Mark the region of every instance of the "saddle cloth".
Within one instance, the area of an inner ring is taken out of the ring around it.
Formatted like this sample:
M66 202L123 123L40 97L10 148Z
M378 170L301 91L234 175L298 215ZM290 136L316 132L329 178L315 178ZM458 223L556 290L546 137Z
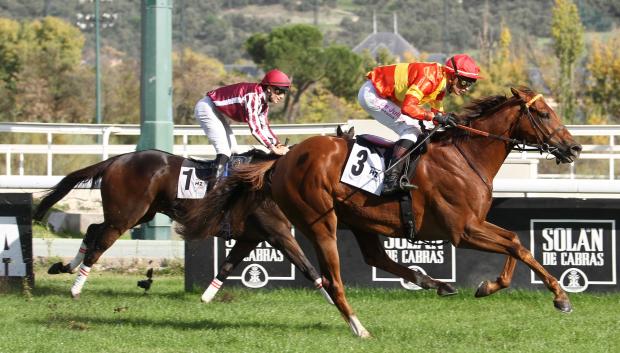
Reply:
M202 198L206 195L207 187L209 182L214 182L213 177L215 174L217 166L214 160L202 160L191 158L186 158L183 162L179 172L177 190L177 198L182 199L198 199ZM233 155L227 163L224 175L227 175L227 171L231 168L242 163L250 163L251 157L247 156Z
M341 182L364 190L379 196L383 188L383 184L385 165L385 161L390 155L394 142L375 135L358 135L353 146L342 174L341 178Z

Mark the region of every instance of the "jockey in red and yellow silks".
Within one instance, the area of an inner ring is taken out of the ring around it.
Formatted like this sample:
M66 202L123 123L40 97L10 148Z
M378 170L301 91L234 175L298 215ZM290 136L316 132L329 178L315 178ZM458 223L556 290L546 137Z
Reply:
M480 70L472 58L465 54L459 54L449 58L444 65L437 63L417 62L380 66L375 68L366 75L368 79L360 89L358 96L359 103L372 117L398 134L400 139L394 147L391 160L385 165L396 164L385 173L383 194L392 194L398 191L403 187L410 188L416 187L399 181L405 163L395 163L414 145L422 131L424 122L439 124L446 126L456 126L456 118L450 114L443 114L443 108L442 101L446 94L452 93L456 95L461 95L466 93L476 80L481 78L479 74ZM423 109L422 105L430 105L430 110Z
M413 62L415 63L406 63L377 67L367 74L367 78L371 81L377 92L382 97L389 99L394 102L398 102L401 107L401 112L407 116L422 120L432 120L435 112L443 112L442 100L445 95L446 79L446 75L442 66L437 63ZM424 110L419 106L427 103L431 105L431 111Z

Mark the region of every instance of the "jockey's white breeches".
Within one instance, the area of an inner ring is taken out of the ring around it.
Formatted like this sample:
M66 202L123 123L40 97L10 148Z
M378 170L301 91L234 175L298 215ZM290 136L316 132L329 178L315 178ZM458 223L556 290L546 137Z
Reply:
M229 157L237 148L237 144L236 139L228 122L226 117L220 112L216 108L210 97L206 96L196 103L194 114L196 119L204 131L210 142L214 147L217 154L223 154Z
M362 108L376 120L398 134L400 139L404 139L416 142L420 134L422 134L421 124L425 124L427 128L432 128L432 123L415 119L407 116L401 113L401 108L393 102L380 96L377 92L371 81L367 80L360 89L358 95L358 101Z

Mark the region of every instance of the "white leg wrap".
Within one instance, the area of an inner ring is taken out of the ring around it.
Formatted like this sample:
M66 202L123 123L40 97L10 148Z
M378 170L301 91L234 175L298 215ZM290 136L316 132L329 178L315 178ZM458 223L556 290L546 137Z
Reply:
M72 297L80 294L83 287L86 281L90 272L91 268L82 264L80 267L77 278L75 280L71 290Z
M320 290L321 293L329 304L334 305L334 303L332 299L322 285L322 279L318 278L319 279L316 279L314 283L316 288Z
M85 256L85 255L87 248L86 244L83 241L77 254L74 258L69 264L69 269L71 273L74 273L76 268L81 264Z
M222 282L216 278L213 279L213 280L207 289L206 289L201 298L201 302L208 303L212 301L216 294L220 289L223 283L224 282Z
M371 337L370 333L365 329L359 320L356 316L357 315L351 315L348 322L353 334L361 338L367 338Z

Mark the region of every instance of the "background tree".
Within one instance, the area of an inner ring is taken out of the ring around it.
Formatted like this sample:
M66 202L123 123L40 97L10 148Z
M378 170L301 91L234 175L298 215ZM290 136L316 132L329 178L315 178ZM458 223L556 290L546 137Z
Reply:
M620 34L606 42L595 41L592 46L588 60L587 66L589 75L586 81L586 99L589 109L587 122L591 124L605 124L609 123L616 124L620 123L620 81Z
M174 52L173 59L174 111L175 123L180 124L196 124L193 114L195 104L200 98L204 97L205 93L228 82L224 82L226 75L223 64L215 59L187 48L180 52Z
M86 82L84 72L81 71L81 58L84 39L80 31L75 27L61 19L50 17L21 24L16 49L18 57L14 88L12 89L14 108L12 119L23 121L56 122L78 122L86 116L93 116L86 110L88 106L87 101L82 100Z
M569 122L575 122L575 98L572 85L573 79L573 68L574 64L583 50L584 41L583 36L584 29L579 17L578 9L574 3L570 0L556 0L552 13L551 35L554 41L555 54L559 62L559 90L560 112L561 116Z
M258 33L249 38L246 44L246 49L254 61L265 71L277 68L288 74L292 80L293 84L290 94L286 96L284 107L284 118L290 123L294 122L299 113L299 105L302 95L315 83L322 81L333 94L350 96L353 91L363 79L363 68L361 58L343 46L323 47L323 36L317 27L306 25L292 25L276 28L268 34Z

